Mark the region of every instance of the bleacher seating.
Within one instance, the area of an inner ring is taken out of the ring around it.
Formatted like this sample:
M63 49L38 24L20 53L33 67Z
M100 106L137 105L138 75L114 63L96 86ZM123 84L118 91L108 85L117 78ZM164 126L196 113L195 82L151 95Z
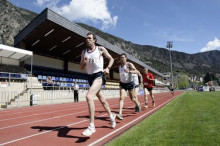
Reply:
M27 74L20 73L16 73L4 72L0 72L0 81L6 81L7 80L9 82L13 81L15 82L19 81L17 82L25 81L27 78Z
M88 83L88 78L87 74L78 72L70 71L69 71L66 73L64 73L64 70L60 69L56 69L48 67L39 66L33 65L32 68L34 76L36 76L38 79L42 84L42 85L46 87L47 85L46 81L48 76L50 76L52 79L54 83L53 82L52 86L57 87L70 87L70 88L74 87L74 83L76 82L79 84L79 88L88 88L90 87ZM114 80L115 81L108 80L110 81L106 83L107 84L101 87L104 89L119 89L119 84L118 82ZM31 65L27 64L25 66L27 70L30 70Z

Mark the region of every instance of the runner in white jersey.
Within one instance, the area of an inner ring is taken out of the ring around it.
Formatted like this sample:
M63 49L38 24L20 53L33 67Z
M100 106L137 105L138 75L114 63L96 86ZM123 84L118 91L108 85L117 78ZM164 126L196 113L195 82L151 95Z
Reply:
M136 95L134 91L134 84L132 76L133 72L134 73L136 74L140 72L138 71L137 71L133 64L129 62L127 62L127 58L126 54L122 54L120 55L120 59L121 65L119 66L120 82L120 93L119 110L119 114L117 115L117 119L118 117L121 121L123 118L122 111L124 103L124 100L126 95L126 91L128 90L130 98L135 104L137 107L138 108L134 110L137 112L141 112L141 108Z
M139 91L140 87L140 85L143 86L143 79L141 73L140 75L140 71L138 74L132 74L132 76L134 83L134 89L138 100ZM135 111L138 111L138 107L136 105L135 107ZM140 81L139 83L139 79L140 77Z
M86 41L88 48L82 51L80 65L81 70L83 70L86 66L86 68L88 75L88 79L90 86L90 87L87 93L86 97L88 105L90 118L90 123L88 127L85 131L82 132L82 135L86 136L90 136L95 132L96 132L94 121L95 109L93 98L96 95L107 112L110 117L111 125L112 128L115 128L116 124L115 119L115 115L113 115L107 102L100 91L103 84L105 84L105 74L108 74L110 69L114 62L114 60L112 57L104 47L100 46L95 46L96 41L96 37L93 33L88 33L87 36ZM103 69L104 61L103 56L101 55L105 55L105 57L109 59L109 62L107 68Z

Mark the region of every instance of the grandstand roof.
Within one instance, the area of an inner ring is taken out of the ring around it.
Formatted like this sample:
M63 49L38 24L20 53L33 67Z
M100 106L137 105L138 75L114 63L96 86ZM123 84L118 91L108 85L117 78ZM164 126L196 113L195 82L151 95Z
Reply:
M31 57L33 54L33 52L31 51L29 51L13 47L4 45L2 44L0 44L0 57L3 57L13 59L19 60L21 61L26 59L27 58Z
M86 48L85 40L86 36L89 31L74 23L61 16L50 9L47 8L43 11L33 20L19 33L15 37L14 42L15 40L15 46L21 46L26 49L32 51L36 54L68 60L76 63L80 63L80 57L82 50ZM136 69L141 69L144 67L148 68L152 72L160 76L164 76L161 73L149 66L132 56L120 48L112 44L98 36L97 37L97 44L103 46L108 49L109 53L112 55L115 60L115 62L112 68L114 71L118 72L119 54L125 53L130 61L138 68Z

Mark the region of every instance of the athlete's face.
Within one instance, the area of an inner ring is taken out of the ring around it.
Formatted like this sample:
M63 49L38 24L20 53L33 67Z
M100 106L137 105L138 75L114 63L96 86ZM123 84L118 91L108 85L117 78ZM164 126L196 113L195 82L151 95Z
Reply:
M88 47L89 47L95 44L95 39L94 39L92 34L88 34L90 35L87 35L86 42Z
M122 63L126 63L127 59L125 56L126 55L122 55L121 57L120 55L120 62Z

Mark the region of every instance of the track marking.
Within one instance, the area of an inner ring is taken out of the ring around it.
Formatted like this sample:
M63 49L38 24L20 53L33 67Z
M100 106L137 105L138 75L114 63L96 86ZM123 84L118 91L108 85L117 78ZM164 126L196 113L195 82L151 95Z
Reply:
M60 116L58 116L50 118L39 120L37 120L29 122L19 124L15 125L8 126L4 127L1 127L0 130L7 129L7 128L11 128L24 125L35 123L49 120L56 119L63 117L64 117L77 114L85 112L88 112L88 110L85 110L80 112L68 114ZM99 107L101 108L95 108L98 109L103 109L103 107ZM112 107L118 106L118 104L113 106ZM165 97L161 97L164 98L168 96L163 96ZM131 101L126 101L128 102L124 102L127 103ZM154 100L158 100L160 99L156 99ZM102 104L97 104L100 105Z
M170 99L162 104L155 108L150 111L149 111L141 116L132 121L121 127L116 130L115 130L112 132L108 134L94 142L88 145L88 146L92 146L96 144L106 138L117 132L122 129L126 127L140 119L144 117L148 114L156 110L165 104L169 102L175 98L176 98L174 95L174 98Z
M17 139L13 140L0 144L1 145L9 144L11 143L25 139L39 135L40 135L53 131L63 128L67 126L70 126L82 123L86 121L90 121L88 119L86 120L81 121L73 123L72 123L68 125L53 129L52 129L49 131L47 131L40 133L27 136ZM164 103L152 110L148 112L148 113L153 111L160 107L171 100L175 98L173 98ZM109 134L107 135L111 135L116 132L112 132ZM97 117L101 117L106 115L108 114L105 114L103 115ZM105 135L105 138L101 138L101 139L105 139L106 137ZM56 117L59 118L63 116L58 116L60 117ZM164 96L162 98L166 97L168 96ZM101 108L97 108L95 109L99 109ZM138 120L140 118L139 116ZM118 131L118 130L119 129L115 130ZM144 115L146 115L145 113ZM141 117L143 117L142 115ZM135 119L134 121L136 121ZM130 123L132 123L131 121ZM124 125L123 127L125 127ZM121 127L120 129L122 129ZM95 143L94 141L93 143ZM96 142L97 144L97 141Z

